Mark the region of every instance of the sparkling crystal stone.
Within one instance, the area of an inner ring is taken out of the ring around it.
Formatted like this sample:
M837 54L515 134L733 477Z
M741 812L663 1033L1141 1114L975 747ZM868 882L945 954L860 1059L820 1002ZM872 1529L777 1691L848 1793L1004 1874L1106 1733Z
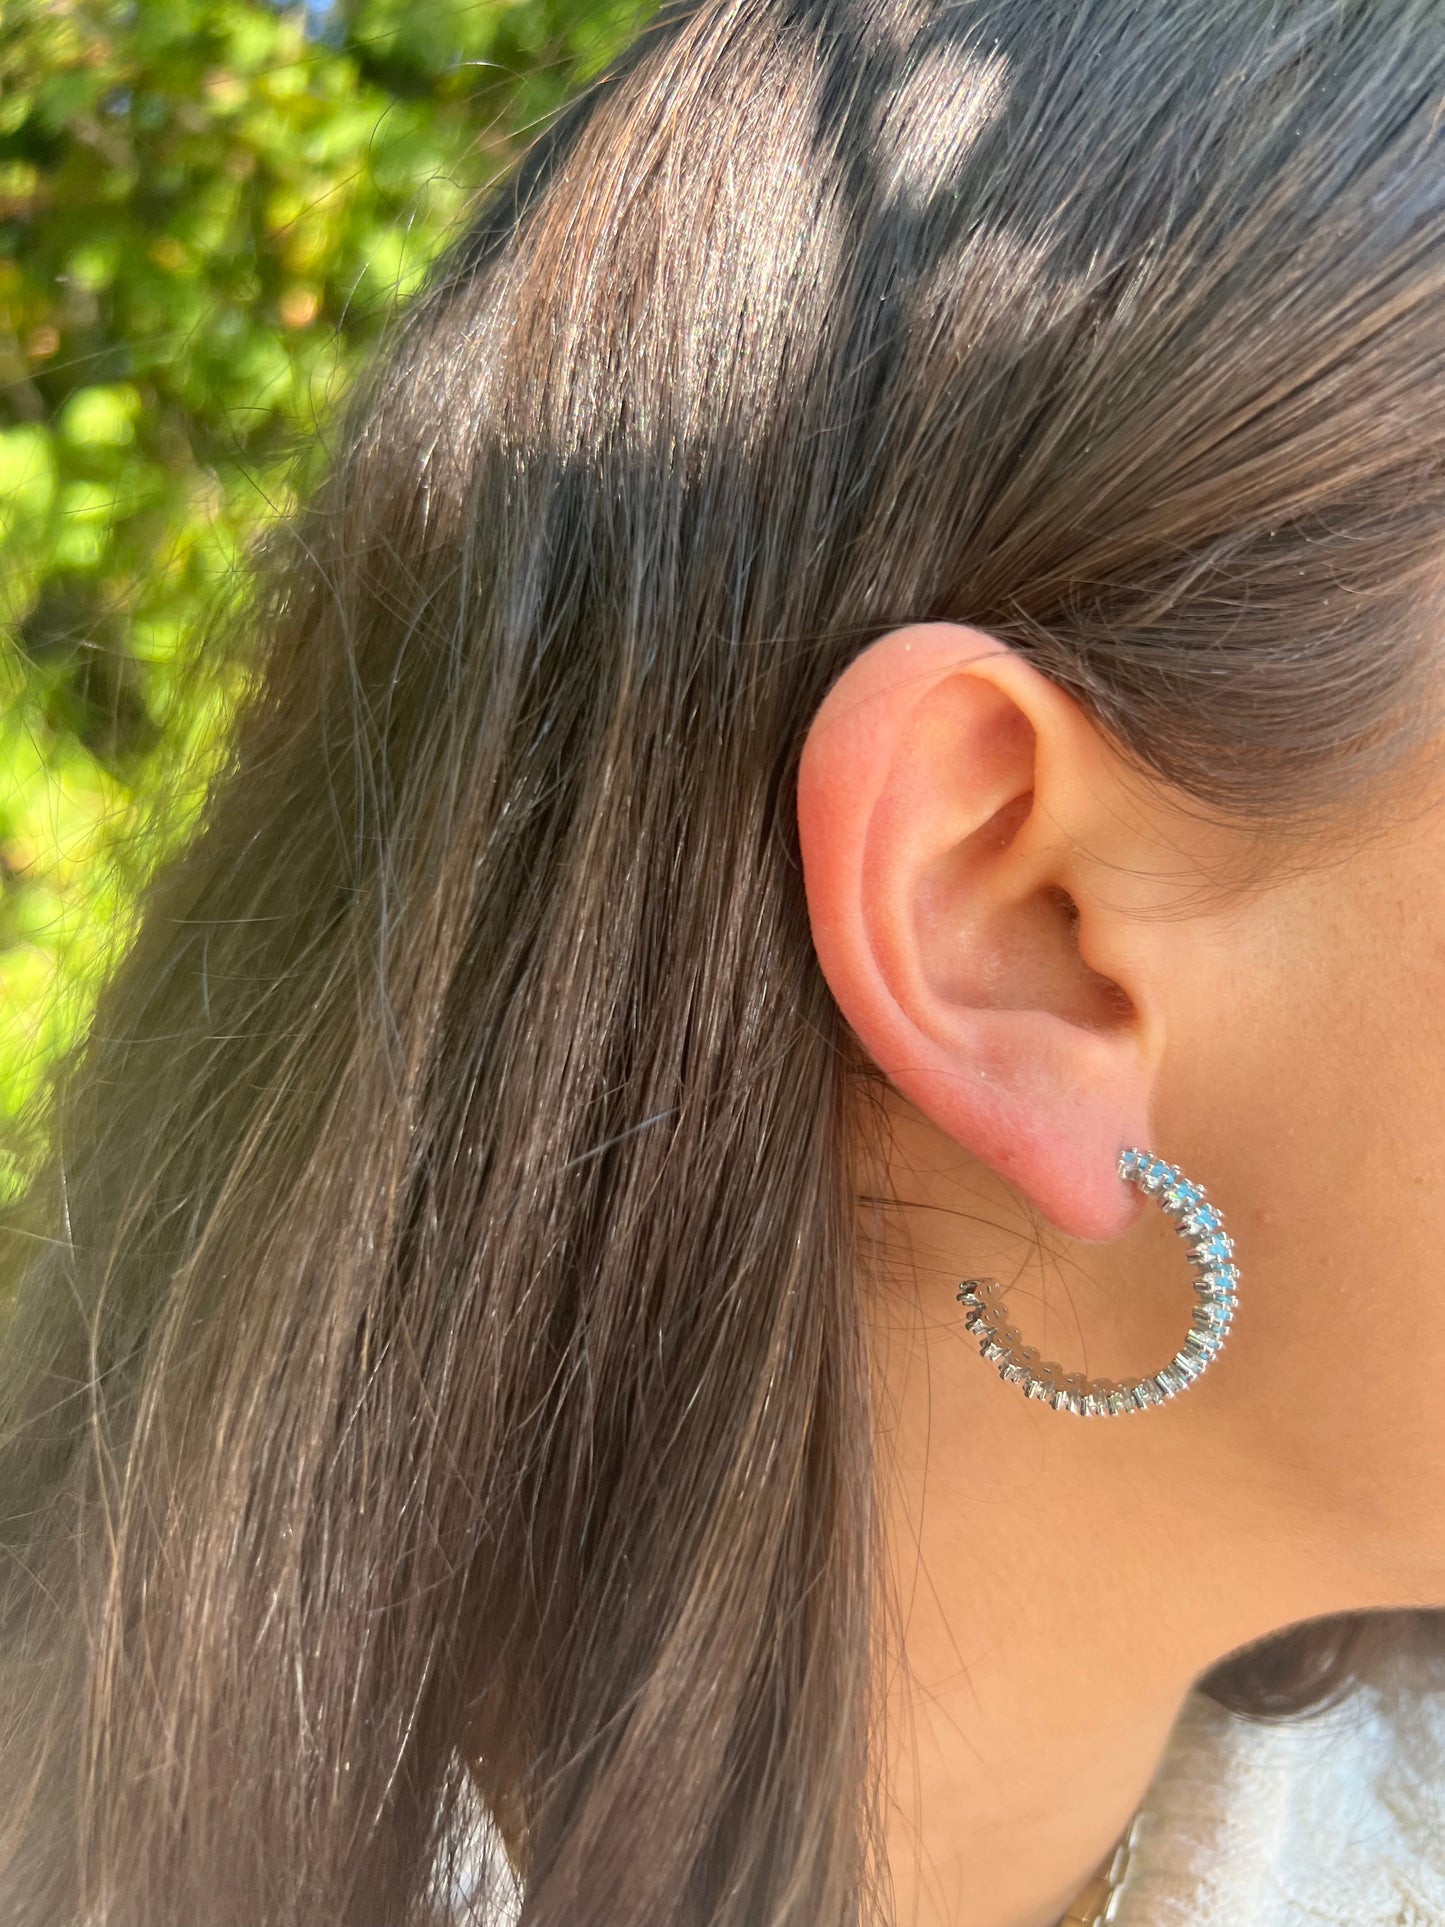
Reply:
M1067 1408L1077 1414L1082 1414L1082 1401L1088 1389L1088 1381L1085 1375L1078 1372L1070 1372L1063 1375L1055 1396L1056 1409Z
M1110 1408L1109 1399L1118 1389L1113 1380L1095 1377L1089 1380L1086 1387L1084 1398L1085 1411L1090 1415L1099 1416L1108 1415Z

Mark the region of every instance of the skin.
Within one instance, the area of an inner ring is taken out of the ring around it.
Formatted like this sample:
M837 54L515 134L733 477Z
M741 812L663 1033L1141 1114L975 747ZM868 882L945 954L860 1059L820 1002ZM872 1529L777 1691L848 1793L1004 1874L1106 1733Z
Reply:
M849 665L818 709L799 765L798 814L808 905L819 962L862 1052L883 1074L884 1133L865 1141L861 1190L894 1626L884 1736L888 1864L900 1927L1051 1927L1108 1854L1146 1791L1191 1683L1226 1652L1296 1621L1342 1610L1444 1604L1445 1320L1438 1315L1438 1251L1445 1214L1445 1003L1437 983L1445 942L1445 814L1434 775L1418 772L1408 812L1362 811L1302 852L1226 823L1126 762L1076 701L993 637L953 624L892 630ZM1241 1307L1222 1353L1199 1382L1162 1408L1087 1420L1028 1399L980 1357L954 1293L964 1277L998 1276L1024 1339L1067 1367L1118 1378L1157 1370L1183 1341L1194 1297L1183 1246L1162 1210L1115 1175L1118 1150L1139 1144L1204 1186L1236 1243Z

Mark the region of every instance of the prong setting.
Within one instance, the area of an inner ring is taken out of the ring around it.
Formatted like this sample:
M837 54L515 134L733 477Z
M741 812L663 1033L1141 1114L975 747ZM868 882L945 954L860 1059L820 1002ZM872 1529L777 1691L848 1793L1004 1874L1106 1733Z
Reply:
M1003 1284L996 1278L966 1279L956 1294L965 1308L964 1323L1005 1382L1019 1385L1026 1396L1085 1417L1116 1416L1168 1402L1197 1382L1218 1356L1234 1320L1240 1273L1233 1261L1235 1245L1224 1228L1222 1215L1200 1186L1185 1178L1179 1168L1135 1146L1120 1153L1118 1175L1152 1198L1173 1218L1195 1272L1196 1301L1188 1332L1175 1356L1152 1376L1115 1380L1068 1371L1055 1361L1042 1359L1011 1321Z

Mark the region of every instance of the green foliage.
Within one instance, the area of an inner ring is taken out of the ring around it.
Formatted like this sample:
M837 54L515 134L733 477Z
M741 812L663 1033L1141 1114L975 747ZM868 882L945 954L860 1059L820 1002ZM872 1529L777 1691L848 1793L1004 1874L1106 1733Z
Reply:
M241 0L7 0L0 12L0 1202L16 1194L39 1146L44 1064L86 1025L97 977L128 933L146 800L162 767L191 769L195 803L223 739L233 691L213 689L199 705L176 669L202 615L236 590L255 534L291 502L363 351L396 302L415 287L468 200L559 105L613 56L650 10L649 0L345 0L308 9ZM161 850L152 823L143 862Z

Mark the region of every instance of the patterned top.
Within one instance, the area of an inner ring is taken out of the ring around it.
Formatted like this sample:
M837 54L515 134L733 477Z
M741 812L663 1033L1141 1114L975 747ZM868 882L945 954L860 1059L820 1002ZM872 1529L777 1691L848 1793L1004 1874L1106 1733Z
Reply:
M1116 1898L1111 1927L1387 1927L1440 1927L1445 1921L1445 1661L1416 1655L1385 1659L1338 1707L1302 1722L1262 1724L1239 1719L1198 1693L1189 1694L1140 1811L1127 1875Z

